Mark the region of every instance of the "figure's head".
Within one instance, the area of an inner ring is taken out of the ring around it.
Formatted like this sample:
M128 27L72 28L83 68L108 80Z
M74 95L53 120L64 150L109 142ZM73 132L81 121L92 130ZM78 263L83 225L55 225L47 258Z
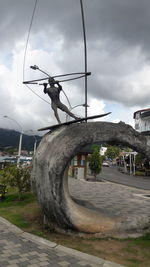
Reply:
M50 77L48 80L48 81L50 85L50 86L54 86L55 82L54 78Z

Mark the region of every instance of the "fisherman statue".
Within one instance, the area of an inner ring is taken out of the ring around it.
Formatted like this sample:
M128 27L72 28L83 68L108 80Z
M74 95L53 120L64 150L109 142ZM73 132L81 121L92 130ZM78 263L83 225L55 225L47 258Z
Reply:
M54 114L59 124L61 124L61 122L58 113L57 108L58 110L58 108L64 112L68 113L67 114L75 119L80 119L77 117L72 113L70 111L60 100L60 93L62 89L62 87L59 82L60 81L55 81L55 79L49 76L48 83L43 83L44 87L44 93L49 95L49 96L51 100L51 106L54 112ZM49 83L50 87L47 87Z

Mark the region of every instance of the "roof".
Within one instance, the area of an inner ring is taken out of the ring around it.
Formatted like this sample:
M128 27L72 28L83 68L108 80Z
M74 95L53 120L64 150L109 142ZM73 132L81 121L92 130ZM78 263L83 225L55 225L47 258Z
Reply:
M142 109L135 112L134 111L133 118L135 119L136 114L139 113L143 112L150 111L150 108L145 108L147 109Z

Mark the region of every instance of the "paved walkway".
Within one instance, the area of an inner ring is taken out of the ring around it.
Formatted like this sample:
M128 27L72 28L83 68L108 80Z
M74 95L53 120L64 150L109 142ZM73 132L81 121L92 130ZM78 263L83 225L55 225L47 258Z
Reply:
M121 267L122 265L103 260L103 259L93 256L71 249L62 246L57 244L35 236L28 233L22 231L18 228L14 226L7 221L0 217L0 267L24 267L28 266L33 267L45 266L56 267L101 267Z
M70 194L82 204L88 208L94 209L101 212L105 215L112 217L121 218L121 228L126 232L130 233L130 236L134 236L140 234L143 229L149 228L150 224L150 190L137 189L137 188L122 185L114 183L107 181L99 182L95 182L73 179L75 178L69 178L69 188ZM101 175L101 177L104 177L104 171Z

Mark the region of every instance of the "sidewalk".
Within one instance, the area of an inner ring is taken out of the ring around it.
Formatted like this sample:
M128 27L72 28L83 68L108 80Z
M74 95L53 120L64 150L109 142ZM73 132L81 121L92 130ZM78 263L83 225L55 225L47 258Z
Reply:
M115 218L120 222L119 226L121 230L122 234L119 236L117 235L116 237L122 237L124 231L124 237L139 236L144 230L150 228L150 190L145 190L132 187L127 182L127 185L123 185L118 182L109 182L104 179L104 172L112 175L112 178L115 179L115 175L111 167L103 171L99 176L102 180L102 182L89 181L70 178L68 179L69 183L69 190L71 195L76 199L78 203L86 207L97 211L106 216ZM118 177L121 177L119 173Z
M65 247L28 233L24 232L15 226L11 224L6 220L0 217L0 267L18 267L16 266L24 267L28 266L33 267L43 266L60 267L105 267L119 267L124 266L108 261L107 261L97 257L80 252L76 250Z

